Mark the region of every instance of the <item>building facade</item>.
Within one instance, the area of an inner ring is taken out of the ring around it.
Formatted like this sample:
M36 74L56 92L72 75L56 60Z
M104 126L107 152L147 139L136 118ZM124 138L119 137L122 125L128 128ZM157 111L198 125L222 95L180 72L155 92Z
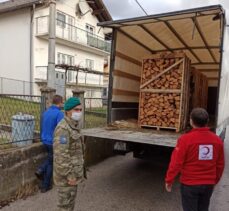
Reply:
M0 3L0 43L1 41L0 56L1 60L0 67L0 75L2 79L1 87L6 90L17 93L21 91L16 87L8 88L10 82L5 82L9 79L19 80L27 82L22 85L27 94L32 94L39 95L41 87L47 84L48 45L49 29L49 6L39 1L28 0L24 8L17 5L15 8L9 6L8 10L1 6L8 3ZM103 73L105 64L110 52L110 42L105 39L105 34L102 28L98 27L97 24L102 17L109 20L110 16L106 14L102 16L102 14L98 12L102 3L96 0L90 2L79 0L56 0L56 45L55 56L56 64L65 65L76 66L98 71ZM102 90L106 85L104 82L103 75L72 71L66 71L58 68L56 71L56 88L58 93L63 95L70 96L72 89L76 87L86 90L86 97L101 97ZM2 94L5 91L1 90Z

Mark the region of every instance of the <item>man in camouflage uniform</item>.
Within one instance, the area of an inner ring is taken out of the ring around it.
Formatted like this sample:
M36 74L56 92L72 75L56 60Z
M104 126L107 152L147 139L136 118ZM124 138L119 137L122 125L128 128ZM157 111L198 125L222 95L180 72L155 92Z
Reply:
M58 208L62 211L66 210L70 211L74 210L75 201L77 190L77 186L84 178L84 147L81 136L79 126L79 122L82 116L82 107L79 98L72 97L67 100L64 105L65 115L64 119L59 123L55 131L54 142L54 146L54 182L58 189Z

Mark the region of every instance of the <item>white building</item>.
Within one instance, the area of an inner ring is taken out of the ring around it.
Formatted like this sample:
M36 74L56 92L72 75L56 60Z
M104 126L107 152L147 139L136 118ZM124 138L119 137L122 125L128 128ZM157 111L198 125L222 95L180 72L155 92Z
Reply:
M23 94L40 94L40 87L47 83L48 45L48 38L49 6L44 1L38 0L17 0L0 3L0 61L1 93L6 93L21 94L23 89ZM109 55L110 49L110 42L105 40L105 34L103 28L98 27L97 22L102 21L111 20L111 17L100 0L89 1L83 0L57 0L56 7L56 64L64 64L83 67L102 72L104 71L104 63ZM88 90L85 97L101 97L101 89L105 86L103 76L92 74L79 73L76 80L77 72L68 71L66 75L66 96L71 95L71 90L75 85L77 80L79 87ZM56 88L59 89L65 85L65 76L64 71L60 69L56 69Z

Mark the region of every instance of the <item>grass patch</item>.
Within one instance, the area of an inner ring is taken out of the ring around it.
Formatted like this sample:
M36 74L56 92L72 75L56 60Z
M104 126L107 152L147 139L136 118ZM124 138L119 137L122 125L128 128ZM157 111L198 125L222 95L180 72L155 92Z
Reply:
M106 126L107 120L105 117L99 117L95 115L91 114L86 114L85 117L85 128L89 128L102 127Z
M106 114L107 112L107 107L101 107L97 108L86 108L86 111L93 112L102 113Z
M35 130L39 131L40 129L40 113L41 111L40 102L33 102L36 101L40 101L40 98L38 97L29 97L29 96L24 99L9 97L1 96L0 99L0 113L1 111L0 118L0 124L7 125L11 125L12 121L12 116L13 116L20 113L25 114L29 114L35 117Z
M13 147L14 146L10 143L9 142L10 140L6 138L0 138L0 150L4 149L8 149Z

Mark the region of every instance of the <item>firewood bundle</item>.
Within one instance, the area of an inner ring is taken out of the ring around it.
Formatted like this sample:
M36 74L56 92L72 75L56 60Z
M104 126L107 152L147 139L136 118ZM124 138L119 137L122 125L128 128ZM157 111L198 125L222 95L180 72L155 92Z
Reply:
M186 125L188 116L184 114L186 114L189 108L188 104L189 100L189 94L190 60L182 53L175 53L171 54L163 55L157 54L143 60L140 91L139 114L139 125L142 127L153 127L159 129L164 128L169 129L173 129L179 131L183 129Z
M140 112L140 117L141 125L150 126L154 126L152 125L158 126L176 128L178 128L179 124L179 119L180 99L180 95L178 94L158 94L146 93L142 93L142 99L140 107L141 111Z
M190 109L196 108L197 107L201 107L207 109L208 91L208 82L207 77L198 70L194 68L192 68L191 75L191 102Z

